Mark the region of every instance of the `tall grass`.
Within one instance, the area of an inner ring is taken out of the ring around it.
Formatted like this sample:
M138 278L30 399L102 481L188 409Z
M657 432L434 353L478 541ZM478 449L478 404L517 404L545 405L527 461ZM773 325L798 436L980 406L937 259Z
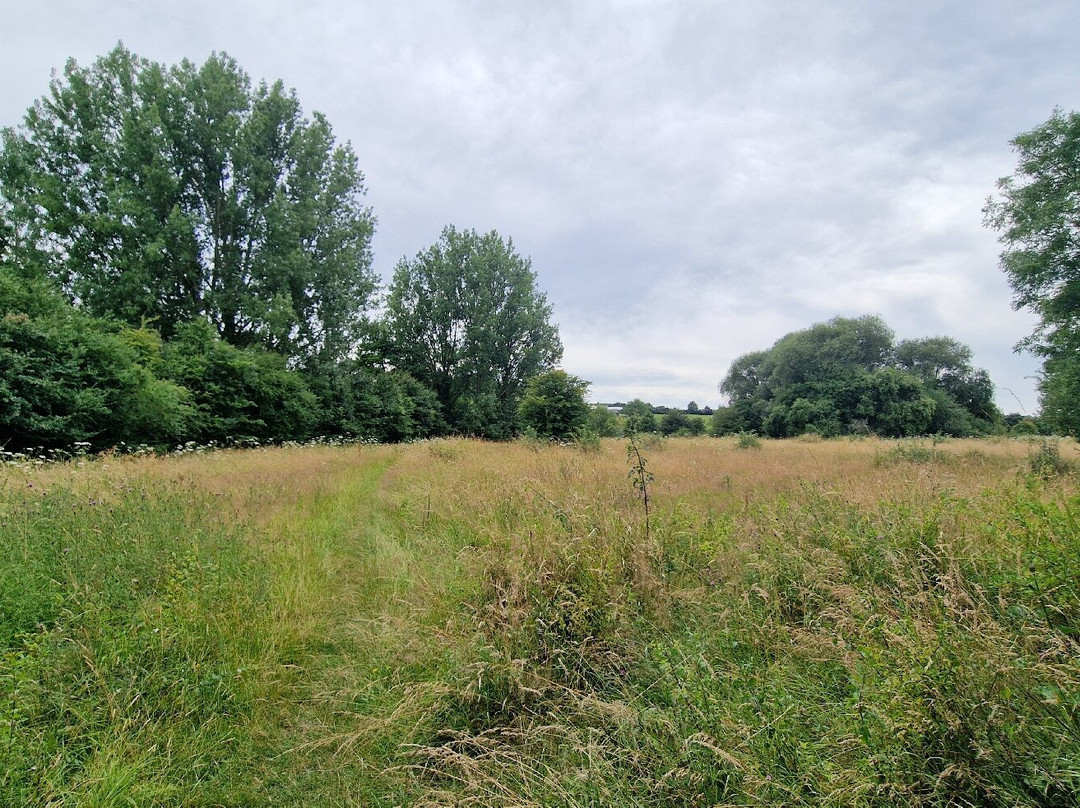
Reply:
M649 471L650 518L627 474L625 445L608 440L586 452L574 447L437 441L396 448L276 450L7 471L0 492L0 560L3 804L184 805L1074 805L1080 796L1080 542L1072 442L1054 444L1054 465L1035 461L1042 447L1018 442L945 441L929 447L873 441L766 441L749 453L732 441L678 439L638 447Z
M245 731L253 708L248 646L257 640L249 617L265 606L266 575L229 528L217 522L218 503L195 490L142 485L111 490L100 498L81 496L63 488L0 491L4 541L0 547L0 645L4 653L0 676L4 690L0 716L1 794L8 805L161 803L205 800L209 804L235 789L254 741Z

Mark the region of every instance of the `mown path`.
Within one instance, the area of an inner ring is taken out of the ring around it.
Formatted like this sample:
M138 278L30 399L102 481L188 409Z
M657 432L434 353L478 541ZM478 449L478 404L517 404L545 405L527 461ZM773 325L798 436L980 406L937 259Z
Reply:
M268 528L277 537L273 554L275 594L283 624L293 627L296 655L282 660L281 674L287 681L277 718L277 737L267 739L277 752L265 762L265 792L269 801L313 805L398 805L410 802L406 778L385 770L397 756L400 739L416 716L410 714L411 705L422 711L422 683L444 654L445 638L439 630L441 606L457 565L452 554L430 547L399 512L388 475L399 455L399 449L363 449L357 463L323 480L315 492L275 516Z

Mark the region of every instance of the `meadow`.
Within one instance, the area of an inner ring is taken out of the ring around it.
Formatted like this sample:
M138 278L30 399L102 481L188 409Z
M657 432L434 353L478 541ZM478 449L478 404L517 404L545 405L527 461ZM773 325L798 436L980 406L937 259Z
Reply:
M395 446L287 447L0 465L0 806L357 806L1076 805L1080 799L1080 534L1075 442L1007 439L942 441L670 439L644 438L578 446L439 440Z

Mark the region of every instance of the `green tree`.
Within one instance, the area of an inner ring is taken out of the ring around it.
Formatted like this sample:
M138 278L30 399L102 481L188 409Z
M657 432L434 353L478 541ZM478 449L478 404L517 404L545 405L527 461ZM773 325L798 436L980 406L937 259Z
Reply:
M190 438L199 442L227 442L250 438L265 441L297 440L310 437L317 417L318 403L299 372L287 368L284 356L256 347L241 349L222 340L207 320L194 320L180 326L176 337L165 346L165 365L171 378L190 392L195 410L190 431Z
M522 257L494 231L481 235L472 230L460 231L448 225L438 242L411 260L399 261L389 290L386 325L393 363L435 393L451 431L497 439L511 438L518 431L518 407L528 379L553 368L562 355L562 347L546 296L536 289L536 278L528 259Z
M447 427L441 416L440 406L432 391L422 385L404 371L383 369L360 360L351 360L326 366L317 373L305 372L309 387L319 400L315 431L322 435L337 435L360 438L385 443L391 443L445 434Z
M939 336L928 338L901 341L896 347L896 366L919 378L936 404L931 423L928 428L930 432L954 435L964 435L987 431L1000 422L1001 415L993 401L994 388L987 371L972 367L972 350L955 339Z
M754 351L735 360L719 388L730 404L713 417L713 433L756 432L779 438L812 431L827 436L867 429L888 435L913 435L929 431L963 435L989 430L1000 416L992 401L993 387L986 372L970 366L971 350L954 340L942 337L905 341L894 347L892 331L878 317L838 318L783 336L767 351Z
M619 418L607 405L598 403L591 406L588 418L588 429L599 437L617 437L620 433Z
M689 416L682 412L676 411L672 411L663 415L659 422L659 430L662 435L671 436L680 433L689 434L692 420Z
M225 341L238 347L265 346L292 357L343 356L355 345L375 284L369 248L375 219L363 203L363 177L349 145L336 145L330 126L320 113L305 119L296 96L279 82L255 86L232 58L215 53L200 68L187 61L171 68L138 57L120 45L87 68L71 60L51 84L49 94L34 104L21 127L3 129L0 157L0 206L9 256L26 272L52 276L90 315L116 317L136 328L149 321L169 340L182 323L205 317Z
M624 420L624 431L628 434L640 432L657 432L657 425L653 405L638 398L627 403L622 407L621 414Z
M187 390L161 376L161 344L155 332L144 329L134 330L109 321L91 317L71 306L46 280L21 278L7 266L0 265L0 445L11 452L35 447L68 449L80 441L97 450L124 443L129 445L171 443L185 437L192 414Z
M1017 346L1045 359L1040 385L1041 401L1046 420L1059 432L1080 436L1080 386L1076 383L1080 376L1080 238L1076 235L1080 226L1080 113L1057 110L1042 124L1010 141L1019 157L1014 175L998 180L998 199L989 199L984 210L986 223L998 231L1004 249L999 259L1013 292L1013 308L1030 310L1040 318L1036 331Z
M936 406L934 400L926 394L925 388L919 379L896 368L883 368L875 371L867 377L859 413L865 417L871 430L883 436L897 437L927 434Z
M568 440L588 424L589 409L585 396L589 383L562 370L554 370L532 377L529 381L519 407L519 413L522 426L533 431L538 437L557 440Z

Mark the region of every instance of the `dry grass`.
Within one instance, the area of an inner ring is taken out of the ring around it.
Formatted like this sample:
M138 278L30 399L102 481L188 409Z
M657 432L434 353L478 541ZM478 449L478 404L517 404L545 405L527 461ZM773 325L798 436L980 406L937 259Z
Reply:
M400 447L286 448L160 458L104 458L88 463L3 470L4 508L32 507L41 491L113 503L118 514L86 528L69 518L62 530L92 538L99 523L156 532L163 551L160 581L132 612L148 626L167 617L171 640L208 669L245 669L234 688L233 744L210 750L200 738L220 737L178 715L167 748L155 746L150 718L141 733L123 729L142 713L119 702L114 690L140 705L139 682L189 676L191 701L206 687L171 657L141 648L147 628L124 629L124 616L78 617L122 630L95 650L86 627L63 616L55 628L89 659L52 664L33 643L6 652L2 679L44 698L29 682L39 674L58 686L90 664L117 683L101 692L118 725L87 720L90 755L55 769L57 796L151 804L501 805L1072 805L1080 792L1080 581L1080 529L1074 517L1076 443L1056 443L1057 473L1034 470L1041 443L1022 441L769 441L745 450L732 439L646 441L653 510L648 534L622 440L602 440L599 449L443 439ZM224 558L232 540L247 548L229 568L251 580L223 581L196 545L217 520L232 532L207 545ZM212 760L223 773L197 798L155 798L192 779L181 760ZM192 715L212 715L212 702L184 701ZM31 702L7 722L26 728ZM143 669L105 662L128 653ZM207 633L209 614L224 627Z

